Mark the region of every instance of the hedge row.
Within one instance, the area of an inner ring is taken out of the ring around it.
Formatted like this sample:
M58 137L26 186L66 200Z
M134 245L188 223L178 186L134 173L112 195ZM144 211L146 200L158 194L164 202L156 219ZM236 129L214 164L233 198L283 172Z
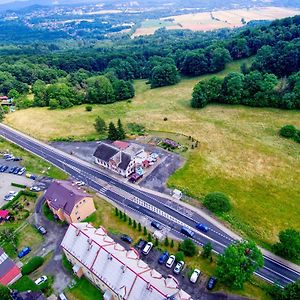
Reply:
M35 256L30 259L27 264L25 264L22 268L22 275L27 275L31 273L41 266L44 262L44 258L39 256Z
M22 188L26 188L26 185L18 184L13 182L12 181L11 186Z
M22 195L32 197L36 197L36 193L26 190L22 190L24 191L20 191L13 199L3 206L2 205L1 209L6 209L11 207Z

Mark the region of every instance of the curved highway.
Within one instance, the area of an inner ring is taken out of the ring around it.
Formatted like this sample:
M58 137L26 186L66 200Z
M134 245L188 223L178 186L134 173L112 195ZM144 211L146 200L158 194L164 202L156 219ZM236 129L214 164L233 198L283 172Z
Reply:
M50 146L14 130L0 123L0 135L4 138L37 155L63 170L75 178L83 181L90 187L124 208L132 210L149 218L154 219L159 221L171 230L176 235L181 238L185 237L180 232L181 225L191 227L195 233L193 241L201 245L211 241L215 253L222 253L227 246L234 241L230 236L208 221L202 216L178 204L172 205L169 199L147 192L142 191L113 177L106 174L99 169L80 160L62 152ZM269 257L264 256L264 267L256 271L256 275L272 283L275 282L282 286L295 281L300 278L300 273ZM208 233L199 232L194 226L199 223L205 223L210 229Z

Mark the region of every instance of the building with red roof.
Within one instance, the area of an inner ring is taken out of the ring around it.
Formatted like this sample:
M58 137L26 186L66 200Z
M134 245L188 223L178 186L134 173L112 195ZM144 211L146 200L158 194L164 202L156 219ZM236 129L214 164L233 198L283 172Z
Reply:
M3 221L8 220L9 216L9 211L5 210L0 210L0 223Z
M22 276L20 268L15 264L13 260L9 258L2 248L0 248L0 284L4 285L5 286L12 284L16 281Z

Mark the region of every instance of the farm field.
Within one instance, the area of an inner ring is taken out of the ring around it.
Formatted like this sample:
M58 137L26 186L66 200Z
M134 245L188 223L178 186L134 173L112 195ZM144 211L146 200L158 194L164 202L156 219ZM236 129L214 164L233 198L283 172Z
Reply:
M178 187L199 199L208 192L221 191L229 195L233 203L233 210L224 218L237 230L265 246L275 242L279 231L288 227L300 228L299 218L300 208L299 196L300 168L300 145L290 140L280 138L277 133L280 127L286 124L293 124L300 128L300 112L266 108L254 108L239 106L210 105L200 110L193 110L189 105L192 89L197 82L210 76L185 79L175 86L152 89L142 80L135 81L136 95L132 102L121 102L110 105L93 105L93 112L86 112L84 105L65 110L54 111L43 108L33 108L16 112L7 116L5 122L13 127L43 140L47 140L59 137L74 136L78 138L95 135L93 124L95 117L99 115L107 121L121 119L124 123L129 122L141 123L151 130L180 133L192 136L200 142L200 146L190 152L185 166L169 178L169 185ZM225 70L217 75L221 77L230 71L238 70L242 61L230 63ZM165 116L168 120L164 121ZM37 122L40 126L36 127Z
M195 31L206 31L224 28L233 28L243 26L242 19L246 22L254 20L272 20L296 15L300 12L299 10L290 8L274 7L266 7L258 9L254 8L247 9L225 10L216 11L172 16L160 19L146 20L142 22L141 27L137 29L133 36L147 35L152 34L158 29L164 27L168 29L189 29Z

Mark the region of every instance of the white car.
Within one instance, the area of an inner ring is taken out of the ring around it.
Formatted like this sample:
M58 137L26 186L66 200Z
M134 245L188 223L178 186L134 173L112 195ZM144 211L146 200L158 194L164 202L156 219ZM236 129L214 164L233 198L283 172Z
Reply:
M201 273L202 272L198 269L194 269L194 270L190 278L190 280L192 283L196 283L196 282L198 279Z
M76 181L75 184L79 186L81 186L85 185L85 182L81 181Z
M177 262L177 263L173 271L175 274L179 274L182 270L184 266L185 262L184 264L184 261L181 261Z
M42 276L36 280L35 281L36 286L37 285L41 285L43 283L47 281L47 276L43 275L45 276Z
M172 268L173 265L175 261L175 256L174 255L170 255L170 256L167 261L166 263L166 267L168 268Z
M153 243L152 242L148 242L143 249L142 252L144 255L148 255L151 250L153 246Z
M20 169L18 173L18 175L23 175L26 170L26 168L24 167Z

